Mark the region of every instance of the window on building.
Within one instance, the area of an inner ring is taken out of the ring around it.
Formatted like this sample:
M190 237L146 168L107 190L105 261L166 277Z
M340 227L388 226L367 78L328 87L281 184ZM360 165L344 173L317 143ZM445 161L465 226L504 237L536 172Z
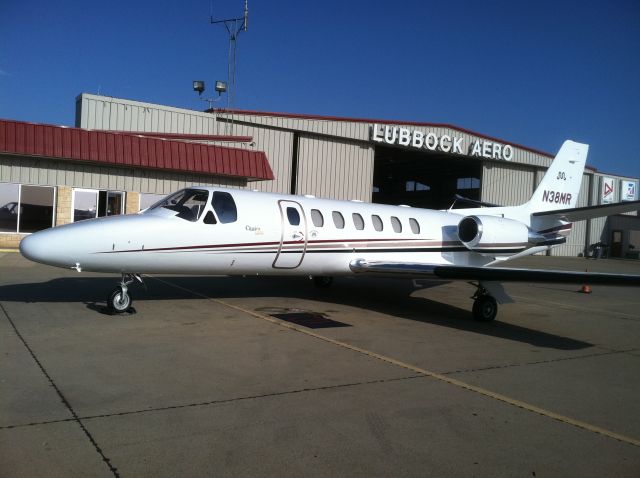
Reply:
M0 183L0 232L19 233L27 233L34 232L54 226L54 213L55 187L24 185L12 183Z
M164 196L159 194L143 193L139 195L140 202L139 207L139 211L145 210L150 207L154 204L162 200Z
M409 221L410 227L413 233L415 234L419 234L420 232L420 228L419 224L417 220L413 218L410 218Z
M73 221L75 222L87 219L96 218L98 209L98 190L89 190L75 189L73 192Z
M365 225L363 217L359 214L357 213L353 213L352 216L355 228L358 230L363 230Z
M98 217L116 215L124 214L124 192L116 191L99 191L98 198Z
M53 226L54 198L55 192L53 187L33 186L22 185L20 197L20 213L18 230L25 233L39 231Z
M286 214L287 212L287 218L289 222L290 225L292 225L296 226L300 224L300 216L298 210L293 207L287 207Z
M373 226L376 231L382 231L383 229L383 223L381 218L377 215L372 215L371 217Z
M457 190L480 189L480 179L472 177L466 178L457 178Z
M334 224L337 229L343 229L345 226L345 222L344 218L341 213L337 211L332 211L332 216Z
M398 217L392 216L391 219L392 229L393 227L394 232L399 233L403 232L402 231L402 226L400 221Z
M213 194L212 202L215 212L219 219L220 223L234 223L237 219L237 208L233 197L227 192L216 191Z
M76 222L82 220L107 216L124 214L125 193L120 191L84 189L74 189L73 196L73 221Z
M5 183L0 183L0 232L17 232L19 208L19 184Z
M431 187L430 186L420 182L412 180L408 181L406 181L405 188L406 192L423 191L430 191Z
M324 219L322 214L319 210L315 209L311 209L311 215L312 221L315 227L323 227L324 223Z

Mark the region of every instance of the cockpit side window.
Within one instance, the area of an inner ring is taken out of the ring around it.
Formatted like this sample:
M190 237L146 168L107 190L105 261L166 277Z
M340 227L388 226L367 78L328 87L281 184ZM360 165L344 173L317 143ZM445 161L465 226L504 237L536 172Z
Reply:
M212 205L220 223L234 223L237 219L237 208L234 200L230 193L219 191L214 191L212 199Z
M149 211L160 207L177 212L177 217L193 222L198 221L206 206L209 194L207 190L191 189L183 189L171 195L150 207Z
M208 211L205 216L203 220L203 223L206 224L217 224L217 221L212 211Z

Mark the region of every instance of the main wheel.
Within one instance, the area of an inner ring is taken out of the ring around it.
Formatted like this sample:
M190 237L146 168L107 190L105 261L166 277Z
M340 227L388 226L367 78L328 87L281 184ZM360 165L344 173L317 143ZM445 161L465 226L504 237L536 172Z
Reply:
M498 307L495 298L487 294L483 294L478 296L475 300L473 306L473 315L475 320L488 322L494 320L497 314Z
M131 296L127 293L123 291L121 287L118 287L109 294L107 301L107 305L110 311L117 313L121 313L126 312L130 308L132 304L132 300Z
M333 281L333 278L329 276L314 276L313 279L315 286L321 288L326 288L330 287Z

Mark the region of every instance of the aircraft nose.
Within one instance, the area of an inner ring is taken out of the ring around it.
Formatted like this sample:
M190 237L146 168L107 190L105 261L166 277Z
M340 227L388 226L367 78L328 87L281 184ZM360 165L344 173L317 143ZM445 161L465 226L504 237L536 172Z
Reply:
M30 234L21 240L19 247L20 252L24 257L32 261L52 265L60 265L67 266L65 258L60 254L62 246L60 239L56 233L55 229L50 229Z

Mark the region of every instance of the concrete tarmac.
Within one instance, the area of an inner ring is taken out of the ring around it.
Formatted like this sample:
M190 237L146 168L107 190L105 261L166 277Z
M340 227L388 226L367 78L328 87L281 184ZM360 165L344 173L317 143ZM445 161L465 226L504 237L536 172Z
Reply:
M318 289L305 278L246 278L154 276L133 290L135 314L107 315L104 301L119 279L114 275L71 272L30 263L16 253L0 253L0 477L140 476L368 476L640 476L640 289L594 286L592 295L580 294L576 285L508 284L504 287L518 302L502 306L494 323L477 323L470 318L472 287L465 283L430 283L417 288L411 281L337 278L330 289ZM516 266L640 274L640 261L535 257L517 261Z

